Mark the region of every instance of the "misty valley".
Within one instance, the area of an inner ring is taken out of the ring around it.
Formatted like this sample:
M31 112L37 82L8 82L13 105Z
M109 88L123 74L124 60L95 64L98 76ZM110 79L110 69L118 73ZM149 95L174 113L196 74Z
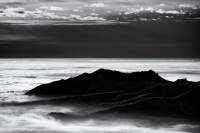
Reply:
M57 132L81 133L85 132L90 133L102 132L109 133L143 133L150 132L175 133L194 132L198 133L200 129L199 121L200 115L198 107L200 105L199 100L200 96L200 82L192 82L185 79L178 79L175 81L170 81L163 78L152 70L136 72L126 73L113 70L104 69L100 69L90 73L83 73L65 80L64 79L45 84L42 84L30 90L24 92L23 96L38 98L37 100L30 100L18 102L14 101L6 102L1 102L0 118L1 122L0 131L7 133L13 132L22 133L31 132L35 133L44 132L50 133Z

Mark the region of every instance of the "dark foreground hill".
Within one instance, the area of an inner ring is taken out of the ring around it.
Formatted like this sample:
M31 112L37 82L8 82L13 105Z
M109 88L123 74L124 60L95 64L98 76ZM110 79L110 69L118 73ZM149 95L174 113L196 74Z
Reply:
M96 107L109 106L109 108L105 110L99 111L92 114L107 114L109 115L114 114L118 115L135 114L140 114L161 116L182 117L200 119L200 82L191 82L184 79L180 79L174 82L171 82L164 79L152 70L139 72L129 73L123 73L116 71L100 69L90 74L85 73L76 77L65 80L56 81L48 84L41 85L31 90L26 93L28 95L37 95L48 96L55 95L66 96L73 95L73 96L55 100L49 102L47 103L56 102L65 102L69 100L74 100L78 102L92 103L92 106ZM59 113L53 114L54 115L59 115Z

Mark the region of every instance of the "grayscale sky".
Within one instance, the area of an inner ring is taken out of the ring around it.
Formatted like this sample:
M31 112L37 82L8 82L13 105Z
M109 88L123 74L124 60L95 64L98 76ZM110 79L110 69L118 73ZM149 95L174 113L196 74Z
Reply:
M0 58L57 58L61 57L70 58L199 58L200 56L199 26L200 16L200 4L199 0L128 0L100 0L96 1L92 0L10 0L0 0Z

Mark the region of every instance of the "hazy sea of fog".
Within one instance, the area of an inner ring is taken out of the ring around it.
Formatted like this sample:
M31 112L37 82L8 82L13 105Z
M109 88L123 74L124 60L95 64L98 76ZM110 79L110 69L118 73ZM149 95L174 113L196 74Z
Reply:
M137 132L141 133L150 132L174 133L185 132L183 129L187 128L192 130L194 128L199 127L198 125L182 124L184 123L171 124L171 126L165 126L153 128L151 126L141 125L137 125L136 120L130 121L126 120L119 122L114 120L106 121L101 121L93 119L89 119L83 122L82 121L74 123L61 122L45 115L51 112L73 112L74 108L52 105L30 106L2 106L3 104L13 102L19 102L40 100L45 98L30 96L25 96L24 93L29 90L41 84L48 83L56 80L65 79L76 76L84 72L90 73L100 68L110 69L125 72L146 71L152 69L165 79L172 81L182 78L186 78L191 81L200 81L200 61L194 61L193 59L181 60L163 59L165 60L151 59L0 59L0 132L4 133L9 132L21 132L19 133L28 132L73 132L77 133L78 132L110 132L114 133L118 132L129 133Z

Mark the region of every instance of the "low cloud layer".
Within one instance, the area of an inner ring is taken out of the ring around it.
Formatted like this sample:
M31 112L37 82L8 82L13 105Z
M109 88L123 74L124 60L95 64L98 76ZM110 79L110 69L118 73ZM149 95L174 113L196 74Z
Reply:
M133 132L141 133L145 133L149 132L158 133L162 132L163 133L185 133L187 132L183 130L194 130L199 127L198 125L182 124L170 124L167 126L156 127L156 123L151 123L147 120L133 120L130 122L127 120L119 119L117 118L113 119L105 118L105 120L99 120L91 119L79 121L69 121L63 122L47 116L43 115L39 115L36 113L23 113L19 115L0 115L1 123L0 131L4 132L5 133L13 133L32 132L37 133L44 132L42 133L56 132L60 133L64 132L77 133L95 133L99 132L110 133ZM169 122L173 123L173 119ZM175 123L178 120L174 120Z

